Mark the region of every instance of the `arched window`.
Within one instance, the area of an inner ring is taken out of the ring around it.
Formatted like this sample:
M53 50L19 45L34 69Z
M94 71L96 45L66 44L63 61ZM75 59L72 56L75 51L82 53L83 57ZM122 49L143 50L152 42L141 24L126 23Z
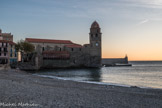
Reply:
M71 48L71 52L72 51L75 49Z
M94 35L97 37L98 37L98 34Z
M91 34L91 38L93 38L93 34Z

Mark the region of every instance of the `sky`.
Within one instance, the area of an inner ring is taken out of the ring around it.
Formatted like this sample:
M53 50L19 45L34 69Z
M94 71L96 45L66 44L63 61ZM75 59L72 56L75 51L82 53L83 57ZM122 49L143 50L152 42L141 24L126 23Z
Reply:
M3 32L11 32L14 36L14 41L16 42L21 39L30 38L44 38L51 39L70 40L76 43L83 44L89 43L89 30L92 22L96 20L99 24L101 29L102 35L102 58L117 58L124 57L127 53L129 60L162 60L162 0L0 0L0 27Z

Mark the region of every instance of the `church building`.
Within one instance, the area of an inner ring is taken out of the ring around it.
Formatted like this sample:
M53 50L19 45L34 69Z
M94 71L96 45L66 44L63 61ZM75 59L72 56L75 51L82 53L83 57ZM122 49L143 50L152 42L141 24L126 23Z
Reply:
M102 40L102 36L101 29L99 25L95 20L90 27L89 40L89 44L79 45L81 44L73 43L72 41L68 40L61 40L45 39L27 38L24 40L34 45L35 46L35 50L37 53L37 58L35 61L38 67L41 68L58 68L77 67L101 67L101 62Z

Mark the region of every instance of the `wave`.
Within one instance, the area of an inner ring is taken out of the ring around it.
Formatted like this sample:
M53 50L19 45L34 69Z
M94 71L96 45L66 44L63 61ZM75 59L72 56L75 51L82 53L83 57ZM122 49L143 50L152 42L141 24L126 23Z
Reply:
M68 78L57 77L55 76L46 75L32 74L34 75L42 77L55 79L62 80L72 81L85 83L96 84L102 85L115 86L124 87L135 88L139 88L152 89L159 89L161 88L157 88L145 87L141 86L127 85L123 84L111 83L102 82L88 81L80 81Z

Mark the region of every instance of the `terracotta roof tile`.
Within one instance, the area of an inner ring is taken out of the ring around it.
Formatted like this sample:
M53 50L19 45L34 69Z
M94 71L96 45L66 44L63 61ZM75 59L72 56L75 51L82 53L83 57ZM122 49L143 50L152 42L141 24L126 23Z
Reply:
M9 44L14 45L15 45L17 44L12 41L9 41Z
M12 45L16 45L17 44L12 41L2 40L0 40L0 43L5 42L3 43L8 43Z
M82 45L77 44L73 43L74 44L66 45L65 44L66 47L75 48L82 48Z
M26 38L25 41L30 42L43 43L50 43L63 44L71 44L73 43L69 40L56 40L46 39L42 39L30 38Z

